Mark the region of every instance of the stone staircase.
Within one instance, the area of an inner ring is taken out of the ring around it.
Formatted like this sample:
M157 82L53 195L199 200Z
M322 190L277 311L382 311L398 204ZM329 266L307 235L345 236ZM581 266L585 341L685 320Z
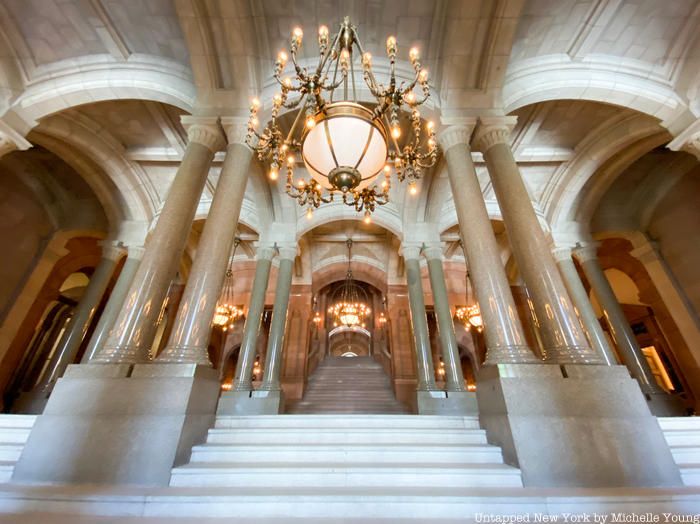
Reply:
M326 357L319 365L309 380L303 399L300 401L289 403L286 408L286 412L292 414L382 414L393 414L408 413L407 408L395 398L390 381L380 364L371 357Z
M522 487L521 473L518 469L504 464L500 448L487 443L485 432L479 428L478 417L394 415L275 415L242 417L228 416L218 417L214 428L210 429L206 443L193 448L190 463L172 470L170 485L176 487L236 487L304 490L313 489L315 493L346 488L368 495L379 489L413 488Z
M16 462L17 462L32 429L37 417L36 415L28 415L0 414L0 482L8 482L12 476Z
M659 417L658 421L673 455L674 459L680 470L683 481L686 486L700 486L700 417Z

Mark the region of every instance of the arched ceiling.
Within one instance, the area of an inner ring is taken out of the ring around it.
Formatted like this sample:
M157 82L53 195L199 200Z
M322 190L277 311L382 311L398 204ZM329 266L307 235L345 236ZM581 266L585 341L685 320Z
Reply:
M400 2L384 0L148 0L133 2L116 0L7 0L0 5L0 46L7 50L0 58L0 146L8 140L23 148L38 144L62 157L90 186L105 210L112 234L137 231L143 238L158 213L186 146L186 135L178 120L182 114L233 116L245 114L252 95L270 96L272 62L296 24L305 32L302 60L314 61L316 28L322 23L334 28L346 14L357 25L364 45L375 57L378 76L383 74L385 37L396 34L402 61L411 45L419 46L434 87L430 115L447 126L469 117L510 114L519 117L510 142L543 226L557 238L582 232L582 223L590 219L606 191L629 166L657 147L687 148L700 157L700 40L694 29L700 20L699 0L437 0L433 2ZM363 218L339 203L320 208L311 220L284 192L284 183L267 181L263 166L254 161L241 219L265 241L294 241L317 246L325 262L339 255L322 242L324 228L348 227ZM444 161L422 179L417 196L408 195L404 184L393 183L390 204L379 209L372 219L384 233L387 252L397 252L401 241L421 241L454 231L456 217ZM481 154L472 154L490 217L498 221L500 213ZM197 212L199 218L206 216L224 155L219 153ZM368 250L366 263L385 270L400 266L380 251L375 242ZM308 270L321 267L312 255ZM410 71L400 59L399 74Z

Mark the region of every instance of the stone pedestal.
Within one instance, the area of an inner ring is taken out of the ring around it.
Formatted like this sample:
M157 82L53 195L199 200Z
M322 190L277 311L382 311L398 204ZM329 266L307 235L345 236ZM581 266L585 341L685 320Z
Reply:
M418 415L454 415L459 416L474 415L478 414L478 407L476 393L465 391L417 391Z
M282 414L284 406L284 393L280 390L256 390L254 391L231 391L223 393L220 398L217 410L217 416L238 416Z
M77 483L165 486L169 483L171 468L188 462L192 446L205 441L208 429L214 424L217 399L220 386L216 370L192 364L88 364L69 366L65 376L58 381L42 415L37 420L15 469L11 482L26 483Z
M479 373L477 394L481 426L487 431L488 441L502 447L505 462L521 468L524 486L529 487L657 487L682 485L680 475L656 418L651 415L646 400L637 383L623 366L551 365L542 364L514 365L484 366Z

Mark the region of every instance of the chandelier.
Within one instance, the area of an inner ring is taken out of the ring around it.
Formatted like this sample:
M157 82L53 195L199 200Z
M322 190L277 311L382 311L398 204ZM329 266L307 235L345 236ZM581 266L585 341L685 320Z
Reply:
M435 164L438 153L433 122L423 125L418 107L429 98L428 72L421 66L418 48L412 48L408 55L415 74L410 81L397 81L395 71L398 48L396 38L391 36L385 41L389 63L389 77L387 85L377 82L372 69L372 55L364 50L355 28L346 17L332 39L327 26L321 26L318 31L319 61L315 68L302 67L298 62L298 53L302 45L303 33L299 27L292 31L289 54L281 50L275 63L273 74L281 90L273 96L270 121L262 132L257 131L260 102L257 98L252 101L246 143L256 151L259 161L270 161L270 179L277 180L281 169L286 169L286 193L307 209L307 217L311 218L315 208L334 199L339 192L343 203L364 214L367 222L377 206L388 204L392 165L400 182L408 178L410 194L416 194L416 181L421 178L423 170ZM360 104L357 97L356 68L360 68L365 87L376 101L371 109ZM297 113L287 133L283 133L279 120L283 108ZM298 153L312 179L293 180ZM402 142L402 120L409 120L410 131ZM290 58L294 70L293 77L284 75ZM385 175L379 186L373 181L381 172ZM358 55L360 64L355 64Z
M467 270L466 277L466 300L468 305L457 307L455 314L458 319L463 323L466 330L470 331L473 326L479 334L483 331L483 321L478 303L472 298L470 278L469 277L469 273Z
M335 302L328 310L329 314L334 318L334 327L342 326L349 327L365 327L365 317L371 313L370 308L366 304L368 300L367 294L361 286L355 282L353 276L351 268L351 256L352 240L348 239L346 243L348 250L348 268L345 280L341 286L337 289L334 295Z
M233 252L230 258L229 265L226 272L221 295L217 304L213 321L213 325L221 327L224 332L233 327L236 320L243 316L243 308L234 305L234 287L232 266L235 255L236 249L240 243L240 238L235 238L234 243Z

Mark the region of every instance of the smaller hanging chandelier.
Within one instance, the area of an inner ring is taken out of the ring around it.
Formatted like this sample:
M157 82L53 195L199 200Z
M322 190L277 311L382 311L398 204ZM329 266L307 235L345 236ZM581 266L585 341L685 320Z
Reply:
M464 324L465 329L469 331L474 327L479 334L483 331L483 321L478 303L473 299L469 271L466 272L466 299L467 305L463 306L458 306L454 315Z
M413 48L408 52L413 73L412 78L402 81L396 77L397 41L392 35L386 40L386 51L389 62L389 76L385 85L377 81L372 68L372 55L363 48L356 28L346 17L333 35L325 25L318 29L319 60L316 66L302 66L297 62L303 39L302 28L295 28L291 36L289 53L281 50L275 63L273 75L281 90L273 96L270 121L261 132L257 131L260 102L257 98L252 101L246 141L256 152L259 160L270 162L270 179L275 180L286 167L286 193L307 209L308 218L323 203L331 202L336 194L341 193L343 203L364 214L367 222L377 206L388 204L392 165L400 182L408 178L410 194L416 194L416 181L420 179L424 170L435 164L438 152L433 122L423 123L419 108L430 96L427 70L421 65L419 49ZM294 181L295 153L312 178ZM283 128L279 120L284 109L297 112L290 128ZM363 88L369 91L372 101L371 107L362 104L357 92ZM381 172L385 179L379 185L373 182ZM285 76L289 63L294 72L289 76ZM407 128L406 136L402 138L402 128Z
M243 311L242 307L234 305L234 287L232 266L235 255L236 249L240 243L240 238L235 238L234 243L233 252L230 258L229 265L226 272L221 295L217 304L213 321L214 325L222 328L223 331L233 328L235 321L243 316Z
M345 280L334 295L336 302L330 307L328 311L334 318L334 326L356 327L365 327L365 319L371 312L370 308L367 306L368 298L366 293L362 287L354 281L354 279L351 268L351 256L352 240L348 239L346 243L348 250L348 268Z

